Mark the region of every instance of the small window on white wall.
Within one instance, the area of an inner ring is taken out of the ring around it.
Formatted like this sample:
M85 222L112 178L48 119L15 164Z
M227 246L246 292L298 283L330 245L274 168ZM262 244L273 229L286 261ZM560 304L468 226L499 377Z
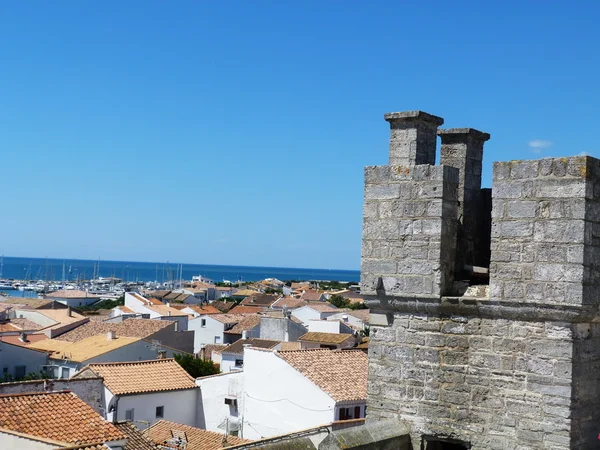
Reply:
M164 406L157 406L156 409L156 418L163 418L164 416Z
M133 421L134 419L134 409L128 409L130 410L126 410L125 415L125 419L129 421Z
M61 378L66 379L64 378L68 379L69 377L69 368L64 368L64 366L61 370Z
M221 342L221 337L219 336L215 336L214 341L215 344L220 344Z
M201 327L205 327L206 325L206 319L201 319Z

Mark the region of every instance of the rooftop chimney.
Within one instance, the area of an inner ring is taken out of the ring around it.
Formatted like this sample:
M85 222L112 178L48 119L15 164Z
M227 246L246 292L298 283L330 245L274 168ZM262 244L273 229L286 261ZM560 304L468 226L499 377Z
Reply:
M384 115L384 119L389 122L391 130L389 152L389 165L411 166L426 164L435 165L437 134L437 127L445 123L442 118L420 111L407 111L401 112L388 113Z
M66 313L68 317L72 317L72 310L70 306L68 306L67 309Z
M111 330L107 332L107 340L112 340L116 339L116 332L113 330Z
M23 333L20 333L19 339L20 341L26 343L24 342L28 342L27 339L27 334L25 332L21 332Z

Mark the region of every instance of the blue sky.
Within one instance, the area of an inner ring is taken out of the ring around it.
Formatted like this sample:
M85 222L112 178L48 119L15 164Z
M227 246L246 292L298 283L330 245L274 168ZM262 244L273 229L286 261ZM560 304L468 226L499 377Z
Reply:
M386 164L389 127L383 119L384 112L420 109L446 118L445 127L473 127L492 134L485 153L484 184L490 186L492 161L580 154L598 155L596 110L600 102L598 84L600 62L597 2L485 2L233 1L229 2L97 1L26 2L0 1L0 134L2 219L0 223L0 254L26 256L354 269L359 268L364 165Z

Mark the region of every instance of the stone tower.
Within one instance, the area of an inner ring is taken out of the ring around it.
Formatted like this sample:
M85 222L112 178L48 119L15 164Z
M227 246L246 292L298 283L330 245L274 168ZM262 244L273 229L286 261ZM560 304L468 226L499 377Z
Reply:
M436 130L444 120L419 111L386 114L391 130L389 166L366 167L362 250L361 289L372 312L369 372L368 420L395 416L409 424L414 449L586 449L599 448L600 411L600 161L589 156L494 163L491 214L489 190L481 189L481 168L483 145L490 135L471 129ZM489 267L489 286L461 288L462 274L471 266ZM435 166L436 134L441 136L441 165Z

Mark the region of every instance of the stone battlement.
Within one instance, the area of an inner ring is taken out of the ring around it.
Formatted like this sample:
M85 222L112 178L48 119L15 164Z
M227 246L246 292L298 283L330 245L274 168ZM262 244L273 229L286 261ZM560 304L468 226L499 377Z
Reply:
M395 417L410 423L414 448L448 442L475 449L544 448L597 448L600 416L600 160L586 156L494 163L492 190L480 188L484 144L491 135L471 128L438 129L444 119L419 111L385 114L391 130L388 166L366 167L361 274L361 288L371 312L368 419ZM471 289L466 292L486 292L473 297L463 295L475 273L489 275L489 289ZM441 138L440 165L435 166L437 135Z

